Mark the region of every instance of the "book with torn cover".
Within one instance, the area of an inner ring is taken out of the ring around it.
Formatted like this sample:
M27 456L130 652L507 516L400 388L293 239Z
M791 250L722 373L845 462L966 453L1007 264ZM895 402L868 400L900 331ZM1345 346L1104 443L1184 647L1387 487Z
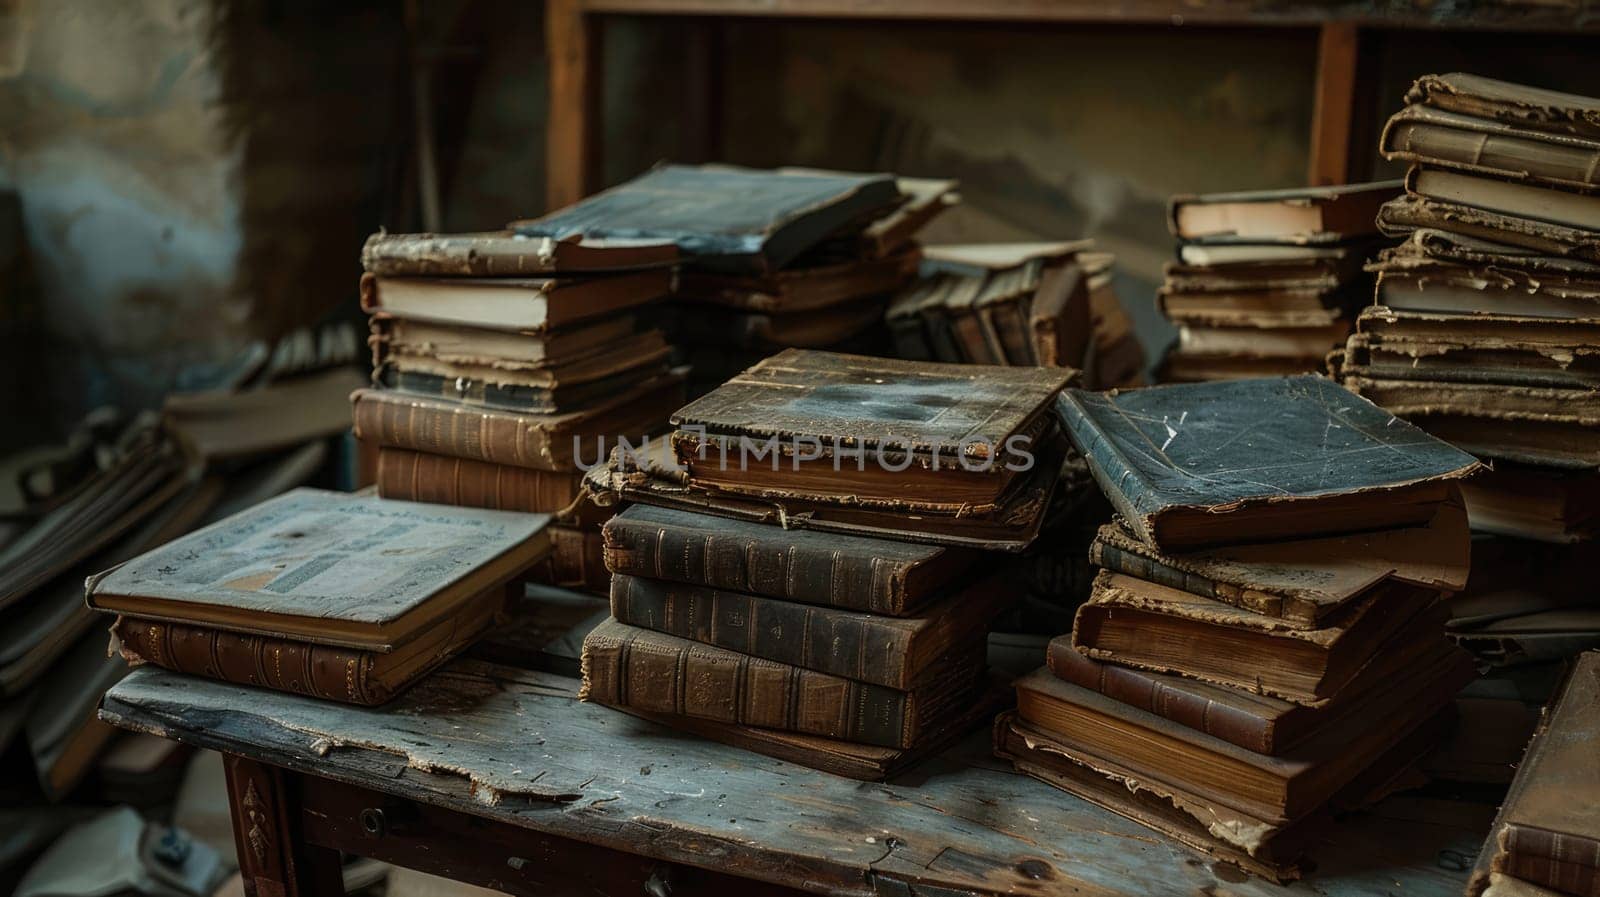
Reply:
M577 236L560 239L524 236L508 231L451 234L379 232L371 235L362 248L361 259L364 271L387 277L535 277L561 274L598 273L673 265L679 257L676 245L670 241L650 239L587 239Z
M1099 485L1135 537L1168 553L1243 542L1311 536L1427 523L1456 491L1455 481L1476 471L1480 465L1469 455L1318 375L1163 386L1107 394L1068 389L1057 402L1066 431L1086 458Z
M1222 243L1264 243L1317 244L1336 243L1373 234L1376 209L1401 191L1401 183L1394 181L1347 185L1175 196L1169 204L1169 228L1178 239Z

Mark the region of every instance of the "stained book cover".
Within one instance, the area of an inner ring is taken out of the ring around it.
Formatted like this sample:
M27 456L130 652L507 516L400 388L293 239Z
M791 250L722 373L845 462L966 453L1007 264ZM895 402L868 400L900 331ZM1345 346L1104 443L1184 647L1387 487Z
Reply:
M983 647L950 654L939 674L908 692L802 669L609 620L594 629L584 641L582 699L656 713L686 716L717 722L762 727L901 749L914 747L945 719L970 703L983 676Z
M1489 869L1481 858L1468 891L1477 894L1487 883L1487 871L1499 872L1568 894L1589 897L1600 893L1600 776L1597 772L1596 745L1600 743L1600 719L1594 712L1600 705L1600 652L1590 651L1577 657L1562 688L1546 709L1482 852Z
M1443 504L1426 525L1330 537L1234 545L1170 556L1139 540L1117 523L1102 525L1090 547L1090 562L1103 568L1284 620L1289 625L1309 629L1318 627L1377 585L1391 579L1422 587L1454 592L1464 587L1471 568L1468 516L1460 500Z
M144 618L383 652L416 638L476 596L521 574L548 553L547 516L385 500L377 497L300 488L191 533L90 579L86 587L89 604L96 609Z
M1407 194L1385 203L1378 212L1377 223L1380 232L1390 237L1409 237L1420 229L1448 230L1483 240L1526 248L1542 254L1600 261L1600 233L1584 229Z
M548 237L527 237L509 231L451 234L415 233L407 234L375 233L368 238L360 254L364 271L391 277L533 277L557 274L586 273L668 266L678 259L677 245L664 240L605 240L574 237L558 240Z
M617 621L805 669L902 690L914 688L942 655L960 645L980 645L993 618L1016 601L1016 587L1001 574L948 592L947 596L915 617L897 618L797 603L736 592L618 574L611 579L611 613Z
M893 176L881 174L787 173L721 166L662 165L641 176L538 219L513 223L518 234L566 239L576 235L588 239L667 239L701 266L720 270L771 271L783 267L816 242L877 210L887 211L903 200Z
M1058 402L1064 426L1110 501L1139 540L1168 552L1236 542L1355 531L1426 523L1455 490L1453 482L1476 471L1480 465L1472 457L1318 375L1162 386L1123 392L1097 393L1069 389Z
M1422 106L1408 106L1391 118L1385 126L1379 150L1388 159L1455 169L1473 174L1580 192L1592 192L1600 188L1600 138L1546 133L1498 121Z
M1409 89L1405 98L1408 104L1426 106L1514 125L1547 134L1568 134L1600 139L1600 99L1507 82L1467 73L1426 74L1418 78Z
M964 575L978 555L961 549L783 527L636 503L610 519L604 528L606 562L612 573L683 583L801 603L896 616L916 612Z

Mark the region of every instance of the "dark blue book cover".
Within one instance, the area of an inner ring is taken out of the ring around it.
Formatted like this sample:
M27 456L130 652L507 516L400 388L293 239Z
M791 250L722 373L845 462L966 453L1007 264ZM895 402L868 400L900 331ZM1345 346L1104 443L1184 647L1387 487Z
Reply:
M1135 535L1164 551L1424 523L1454 490L1453 481L1479 468L1474 457L1436 438L1324 378L1308 375L1162 386L1104 393L1074 390L1062 394L1057 405L1067 433L1086 458L1099 485Z
M571 237L671 240L699 267L729 272L762 273L779 269L818 242L880 210L887 212L903 199L893 177L887 174L782 173L722 166L663 166L539 219L515 223L518 234L565 239Z

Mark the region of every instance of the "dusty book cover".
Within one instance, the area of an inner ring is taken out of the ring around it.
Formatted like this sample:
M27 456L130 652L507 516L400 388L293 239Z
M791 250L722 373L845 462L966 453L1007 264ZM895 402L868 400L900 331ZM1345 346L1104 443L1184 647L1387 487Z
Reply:
M580 272L587 273L671 265L678 259L677 245L663 240L592 240L575 237L559 240L548 237L527 237L508 231L450 234L416 233L389 233L381 231L370 236L362 248L361 261L365 271L384 276L427 277L529 277Z

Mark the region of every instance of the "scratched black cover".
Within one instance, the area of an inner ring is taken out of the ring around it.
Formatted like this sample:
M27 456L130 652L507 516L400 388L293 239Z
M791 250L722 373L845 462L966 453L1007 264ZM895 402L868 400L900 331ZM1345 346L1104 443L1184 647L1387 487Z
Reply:
M1077 373L1072 369L949 364L868 357L809 350L790 349L770 357L678 411L670 419L679 428L703 427L709 434L815 437L825 446L859 445L914 452L957 450L980 456L1037 420L1052 399Z
M1472 457L1317 375L1174 385L1103 393L1069 389L1057 403L1067 434L1086 457L1097 482L1137 536L1165 550L1158 522L1175 512L1202 512L1219 516L1213 542L1229 542L1225 515L1286 501L1310 502L1362 493L1375 493L1465 476L1480 466Z
M589 238L654 238L674 241L698 266L716 270L769 272L782 267L815 243L876 210L888 210L901 199L894 177L886 174L781 173L722 166L665 165L536 220L514 223L517 234L565 239L574 236Z

